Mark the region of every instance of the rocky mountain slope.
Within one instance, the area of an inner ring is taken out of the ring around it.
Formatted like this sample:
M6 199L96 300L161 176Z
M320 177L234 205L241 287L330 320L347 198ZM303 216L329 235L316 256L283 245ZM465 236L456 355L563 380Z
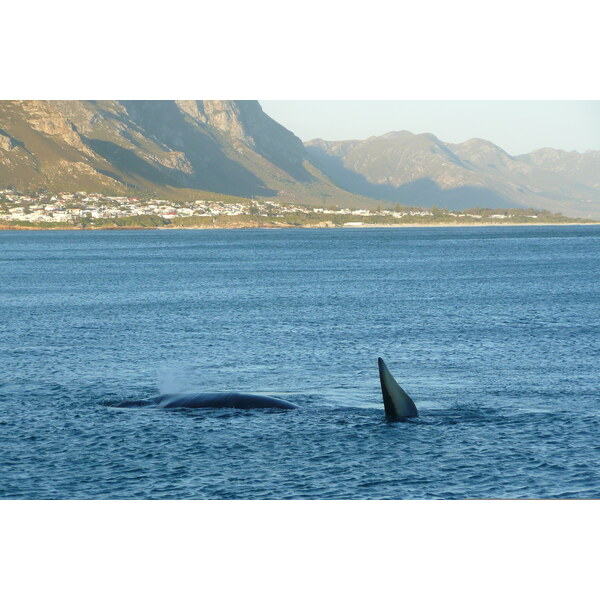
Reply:
M19 190L80 191L135 195L152 194L170 198L210 197L215 194L242 197L275 197L292 202L304 201L322 204L334 203L356 205L365 201L335 186L312 163L300 139L266 115L257 101L1 101L0 106L0 187L13 186Z
M520 156L512 156L491 142L480 139L472 139L460 144L451 144L443 142L431 134L413 134L407 131L400 131L362 140L336 141L313 140L305 144L315 164L338 185L346 190L388 202L425 206L438 206L457 209L473 207L534 207L577 217L600 218L600 152L592 151L581 153L549 149L544 149Z

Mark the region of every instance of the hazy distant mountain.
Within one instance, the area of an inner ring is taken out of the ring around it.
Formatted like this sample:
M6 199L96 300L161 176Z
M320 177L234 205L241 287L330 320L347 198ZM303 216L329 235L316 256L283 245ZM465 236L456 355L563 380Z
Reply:
M581 153L573 151L569 152L550 148L544 148L516 157L517 159L540 168L558 173L566 177L571 180L600 191L600 151L591 150Z
M274 197L289 201L330 202L356 204L363 201L333 185L312 163L300 139L266 115L257 101L1 101L0 106L0 186L12 186L24 191L44 188L50 191L96 191L123 194L151 193L165 197L184 198L214 194L249 197L253 196Z
M312 140L305 144L315 164L338 185L346 190L388 202L425 206L437 206L458 209L473 207L534 207L579 217L600 217L600 152L591 151L583 153L544 149L520 156L512 156L491 142L480 139L472 139L460 144L444 143L431 134L413 134L407 131L400 131L362 140L336 141Z

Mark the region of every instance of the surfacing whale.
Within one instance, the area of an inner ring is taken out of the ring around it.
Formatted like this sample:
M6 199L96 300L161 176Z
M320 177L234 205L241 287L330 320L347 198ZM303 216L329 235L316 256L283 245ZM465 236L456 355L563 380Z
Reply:
M115 405L118 408L140 407L175 408L218 408L241 409L273 408L280 409L294 409L299 407L289 401L269 396L256 394L232 392L220 393L163 394L143 400L130 400L121 402ZM378 358L379 373L385 413L388 418L395 420L403 420L407 418L418 416L418 411L413 401L399 385L391 374L382 358Z
M123 401L115 406L119 408L146 406L155 406L159 408L219 408L242 409L268 408L287 409L294 409L298 406L285 400L264 395L230 392L228 393L202 393L180 394L163 394L144 400Z
M398 420L418 416L418 411L413 401L410 397L399 385L391 374L381 356L378 360L379 373L385 412L387 417L391 419Z

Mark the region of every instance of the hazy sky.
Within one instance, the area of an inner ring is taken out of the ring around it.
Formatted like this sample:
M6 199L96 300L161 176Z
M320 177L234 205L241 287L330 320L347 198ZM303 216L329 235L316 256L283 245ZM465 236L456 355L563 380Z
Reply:
M543 147L582 151L590 149L600 150L600 101L391 101L261 101L261 105L266 113L299 136L304 141L319 137L328 140L362 139L396 130L408 130L414 133L433 133L444 142L457 143L476 137L490 140L511 154L525 153Z

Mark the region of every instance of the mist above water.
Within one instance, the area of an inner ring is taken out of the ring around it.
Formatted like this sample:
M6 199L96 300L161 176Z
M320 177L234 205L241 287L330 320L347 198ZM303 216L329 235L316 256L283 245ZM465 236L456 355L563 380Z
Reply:
M161 366L157 373L157 386L161 395L168 394L177 394L191 391L191 374L183 366L172 364L168 364Z

